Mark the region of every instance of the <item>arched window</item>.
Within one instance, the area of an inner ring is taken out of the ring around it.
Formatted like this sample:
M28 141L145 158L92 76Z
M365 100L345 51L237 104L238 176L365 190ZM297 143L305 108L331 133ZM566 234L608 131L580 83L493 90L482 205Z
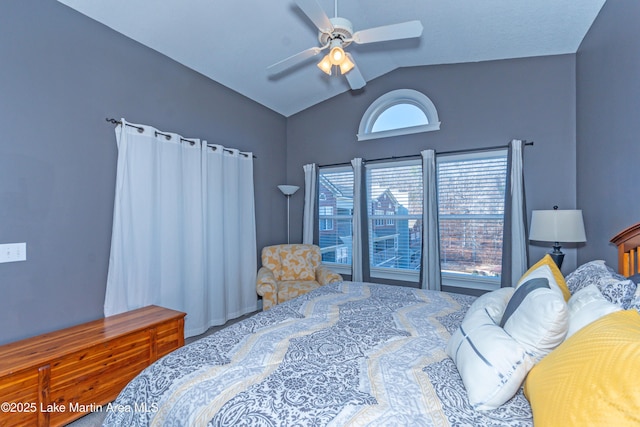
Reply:
M360 123L359 131L357 136L359 141L401 135L439 130L440 124L435 106L427 96L417 91L409 89L400 89L389 92L375 100L366 111Z

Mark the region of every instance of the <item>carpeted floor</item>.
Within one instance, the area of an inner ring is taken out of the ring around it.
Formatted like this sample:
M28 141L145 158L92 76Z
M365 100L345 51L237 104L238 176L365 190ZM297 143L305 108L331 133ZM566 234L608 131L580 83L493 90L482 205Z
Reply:
M67 425L67 427L101 427L106 416L106 412L95 412L86 415L79 419ZM225 327L243 319L251 316L256 313L250 313L239 318L228 321L225 325L212 327L203 334L185 339L185 344L188 344L211 334Z

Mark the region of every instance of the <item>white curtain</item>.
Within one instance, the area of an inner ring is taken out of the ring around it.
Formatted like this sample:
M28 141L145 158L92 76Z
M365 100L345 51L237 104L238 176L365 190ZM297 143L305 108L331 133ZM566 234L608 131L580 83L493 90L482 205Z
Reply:
M353 168L354 176L353 205L352 228L352 281L363 281L363 233L364 229L362 221L362 198L367 196L362 194L363 182L363 163L361 158L354 158L351 162Z
M526 219L526 210L524 186L523 155L523 140L512 140L509 146L508 170L510 171L508 178L509 186L506 196L505 205L505 222L504 227L505 231L503 239L502 281L501 286L506 287L513 286L516 282L528 269L528 241Z
M439 234L436 166L434 149L421 151L423 178L423 217L422 240L421 281L421 288L431 290L441 290L440 246Z
M116 129L118 153L112 239L104 311L106 316L153 304L186 312L185 336L199 335L211 326L256 310L255 277L257 265L256 251L252 156L217 146L208 147L204 141L183 138L179 135L159 131L147 126L128 124L124 120Z
M305 181L304 206L303 215L303 235L302 244L314 244L314 230L315 224L314 220L316 211L316 206L317 172L317 168L316 164L307 164L303 166Z

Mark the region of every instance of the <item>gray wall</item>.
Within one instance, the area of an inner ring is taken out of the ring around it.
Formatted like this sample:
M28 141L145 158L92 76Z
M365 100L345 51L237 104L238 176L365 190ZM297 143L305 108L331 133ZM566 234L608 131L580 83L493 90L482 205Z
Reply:
M426 147L442 151L502 144L515 137L534 141L536 146L524 149L528 210L553 207L584 209L588 243L577 251L569 248L563 271L568 272L579 262L602 257L615 264L615 250L607 241L619 230L638 221L639 201L631 190L640 147L632 138L638 134L640 55L634 31L640 7L636 0L607 2L576 55L572 55L400 69L372 81L362 91L346 93L287 119L52 0L4 0L0 21L0 211L0 243L27 241L29 261L0 265L0 344L102 316L110 239L116 154L113 126L104 122L105 117L122 118L253 152L258 156L255 167L258 248L283 241L286 235L286 202L275 186L284 182L303 186L302 165L313 161L322 164L348 161L354 157L373 158L417 153ZM357 126L366 108L380 95L398 88L412 88L427 94L437 106L443 127L437 132L357 143ZM301 240L303 191L292 196L292 242ZM531 261L548 251L548 247L532 246Z
M579 49L577 55L577 185L578 205L583 211L588 242L586 246L579 250L579 261L584 262L594 259L603 259L613 267L617 267L617 252L615 246L609 243L610 238L623 229L640 221L640 200L638 188L638 175L640 159L640 40L637 29L640 18L640 3L636 0L611 0L606 2Z
M575 55L558 56L400 69L372 81L360 93L346 93L290 117L287 126L287 174L290 184L303 185L302 166L306 163L330 164L347 161L358 156L367 159L415 154L427 148L443 151L507 144L513 138L535 141L535 146L525 148L525 181L529 218L531 209L550 209L554 204L564 208L575 208L576 201L575 130ZM356 135L360 120L370 104L386 92L401 88L409 88L423 92L435 103L442 124L440 131L369 141L357 142ZM303 199L302 195L292 198L292 236L295 241L301 240L301 222ZM570 271L576 266L576 249L568 249L562 271ZM531 262L539 259L551 247L531 246Z
M286 205L275 185L285 182L285 158L286 118L184 67L53 0L2 0L0 26L0 243L27 242L28 261L0 265L0 344L97 318L102 316L110 241L117 150L115 145L114 126L105 122L106 117L125 118L131 121L253 152L257 157L255 170L258 247L282 241L286 233Z

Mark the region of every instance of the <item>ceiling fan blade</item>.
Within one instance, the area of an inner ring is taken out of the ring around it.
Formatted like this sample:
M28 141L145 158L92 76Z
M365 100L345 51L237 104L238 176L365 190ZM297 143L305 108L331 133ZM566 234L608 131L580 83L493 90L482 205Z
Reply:
M420 37L423 31L423 27L420 21L416 20L402 23L394 24L372 28L355 32L352 38L354 42L359 44L372 43L384 41Z
M303 61L320 53L323 49L319 47L313 47L298 53L278 62L267 67L269 74L273 75L278 74L291 67Z
M330 19L316 0L295 0L298 6L309 18L319 30L323 33L329 33L333 32L334 28L332 23L331 23Z
M360 72L355 62L349 53L347 53L347 57L352 61L354 65L352 69L348 72L345 75L351 89L354 90L360 89L366 85L366 81Z

